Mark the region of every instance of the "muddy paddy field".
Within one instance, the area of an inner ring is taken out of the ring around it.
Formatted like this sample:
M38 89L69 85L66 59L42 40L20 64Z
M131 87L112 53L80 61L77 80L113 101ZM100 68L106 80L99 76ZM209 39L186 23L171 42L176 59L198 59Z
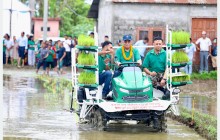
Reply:
M167 140L202 140L207 138L198 134L193 127L191 128L185 124L181 123L181 121L176 118L168 118L168 133L159 133L151 132L145 125L137 124L133 122L128 122L121 124L117 124L113 123L109 125L109 129L106 131L101 131L95 130L86 124L80 124L78 115L75 113L70 113L71 89L71 84L70 80L71 76L70 70L63 76L59 76L54 72L51 73L51 77L56 80L50 83L54 85L48 84L48 80L42 80L35 73L34 69L15 69L4 68L3 75L3 122L4 140L12 140L16 139L21 140L50 139L59 140L66 140L70 139L79 140L132 140L136 139L141 140L149 139L156 140L160 139ZM199 87L194 86L185 88L185 86L182 90L185 94L180 95L182 96L180 104L190 110L192 107L192 100L194 97L196 101L195 105L195 109L199 111L210 115L216 117L216 96L215 87L207 93L203 84L203 90ZM77 108L76 104L74 104L74 108ZM204 91L204 93L200 92ZM217 92L217 85L216 90Z

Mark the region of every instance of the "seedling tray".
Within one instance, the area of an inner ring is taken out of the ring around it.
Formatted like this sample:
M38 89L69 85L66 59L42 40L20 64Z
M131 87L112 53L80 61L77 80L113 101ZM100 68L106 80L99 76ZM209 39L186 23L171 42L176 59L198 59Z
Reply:
M192 84L192 81L184 81L180 82L172 82L172 87L174 87L183 86L188 84Z
M78 46L77 44L76 48L82 50L97 50L98 48L98 46Z
M190 47L192 45L190 44L167 44L168 47L171 47L171 50L175 50L187 47Z
M173 68L177 68L184 67L187 65L191 65L192 63L190 60L189 62L181 63L171 63L171 65ZM170 62L168 62L168 66L170 66Z
M171 82L173 88L174 87L183 86L188 84L192 84L192 81L187 81L173 82L174 81L170 82L170 79L168 79L168 83L170 84ZM186 76L188 74L184 74L180 73L181 74L175 74L171 76L171 78L174 77L182 76Z
M96 65L86 65L76 64L76 67L80 68L89 69L97 69L99 67Z
M94 88L98 87L98 84L84 84L78 83L78 86L88 88Z

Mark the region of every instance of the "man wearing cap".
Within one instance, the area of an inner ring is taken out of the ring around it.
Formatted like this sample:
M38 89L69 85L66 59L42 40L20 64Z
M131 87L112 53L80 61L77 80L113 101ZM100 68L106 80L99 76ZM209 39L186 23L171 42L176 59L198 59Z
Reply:
M133 48L132 44L131 40L132 42L132 37L129 35L124 35L123 38L124 43L122 47L118 48L116 51L115 59L116 59L115 61L118 66L122 63L131 62L136 62L140 64L138 65L142 65L142 63L140 55L137 49L135 48ZM121 72L118 73L116 72L117 74L113 77L119 76Z
M207 36L206 38L206 33L204 30L202 33L202 37L200 38L196 41L197 49L198 50L200 51L200 68L199 72L202 73L204 71L208 72L208 56L211 55L211 45L212 45L211 41ZM205 69L204 66L204 61L205 63Z
M110 71L111 67L112 62L113 64L114 53L114 49L112 47L112 43L108 41L105 41L102 45L102 51L98 53L99 55L98 59L99 67L99 85L102 85L104 82L104 86L102 92L102 96L103 98L107 98L107 95L110 91L111 85L110 87L112 76L112 72Z

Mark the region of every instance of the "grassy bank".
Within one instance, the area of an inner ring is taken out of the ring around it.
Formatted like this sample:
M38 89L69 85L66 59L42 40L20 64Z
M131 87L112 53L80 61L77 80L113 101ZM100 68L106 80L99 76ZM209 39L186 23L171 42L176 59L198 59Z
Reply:
M201 73L192 73L191 78L191 80L217 80L217 71L211 71L208 73L205 72L200 74Z
M171 119L172 117L173 119L183 123L194 129L196 131L202 136L208 139L209 140L216 140L217 138L217 118L207 114L202 113L198 111L194 111L194 119L192 122L192 111L187 109L184 107L180 107L180 116L174 116L170 115Z

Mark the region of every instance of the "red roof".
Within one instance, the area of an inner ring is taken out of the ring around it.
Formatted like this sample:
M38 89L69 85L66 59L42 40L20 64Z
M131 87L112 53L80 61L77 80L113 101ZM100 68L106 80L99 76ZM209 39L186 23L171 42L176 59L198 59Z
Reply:
M62 19L60 18L48 18L48 21L60 21ZM42 22L43 18L33 17L32 20L41 20Z
M165 3L180 4L215 4L215 5L217 4L217 0L111 0L116 3L118 2L129 3Z

